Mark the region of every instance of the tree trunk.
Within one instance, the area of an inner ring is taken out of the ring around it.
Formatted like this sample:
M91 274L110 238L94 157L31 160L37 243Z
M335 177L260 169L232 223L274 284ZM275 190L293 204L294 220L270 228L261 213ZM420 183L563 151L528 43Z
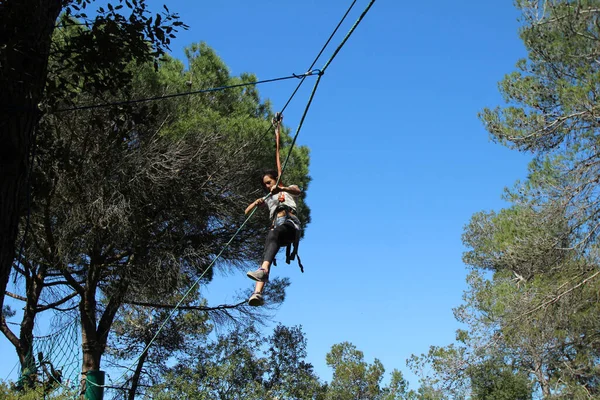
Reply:
M96 291L96 284L90 285L89 280L85 288L85 293L80 302L80 310L82 329L82 346L83 358L82 373L92 370L100 370L100 361L103 351L97 337L96 322L96 301L95 297Z
M44 286L46 267L42 266L37 273L34 271L29 271L30 276L26 278L26 285L27 301L23 313L19 338L20 345L17 350L21 364L22 371L27 367L35 363L35 358L37 355L33 353L33 333L37 311L42 290Z
M83 362L82 373L92 370L99 370L102 356L106 347L109 333L116 314L123 301L128 286L127 282L117 283L115 290L111 295L107 305L99 321L97 323L97 311L96 293L100 276L100 267L95 267L92 262L84 290L84 294L80 303L80 311L82 327L82 340Z
M534 373L536 376L542 392L542 399L548 399L551 397L550 386L548 381L543 371L543 363L538 360L534 360Z
M141 374L142 369L148 354L148 350L145 350L139 358L136 368L133 375L131 379L131 387L128 396L128 400L135 400L138 384L139 386L139 381ZM149 339L145 344L145 348L150 343Z
M2 310L6 288L15 254L15 242L17 237L19 217L26 212L28 205L26 201L27 188L28 160L31 149L33 134L40 115L38 105L41 101L46 79L49 49L56 20L61 10L61 0L7 0L0 3L0 144L0 222L0 310Z

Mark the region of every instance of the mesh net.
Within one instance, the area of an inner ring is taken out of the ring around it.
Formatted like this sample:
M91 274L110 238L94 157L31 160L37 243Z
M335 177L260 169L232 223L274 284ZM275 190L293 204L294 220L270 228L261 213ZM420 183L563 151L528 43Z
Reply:
M23 369L20 373L19 385L23 386L28 381L32 379L33 374L45 384L63 388L64 389L75 390L79 383L79 376L81 368L81 347L79 329L79 319L74 319L55 330L53 333L45 336L34 336L33 341L33 354L29 356L30 366Z

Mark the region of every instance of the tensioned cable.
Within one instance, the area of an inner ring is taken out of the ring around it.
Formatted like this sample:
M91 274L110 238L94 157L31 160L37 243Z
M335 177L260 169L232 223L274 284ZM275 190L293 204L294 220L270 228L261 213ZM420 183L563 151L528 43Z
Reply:
M216 262L255 213L257 209L255 206L240 226L207 267L203 273L199 276L175 306L167 318L162 323L155 334L136 359L131 365L130 370L132 369L146 351L147 352L166 324L172 317L179 307L208 271L213 267ZM322 76L329 65L347 41L376 0L372 0L352 27L343 40L326 63L324 68L320 71L306 106L303 113L298 127L292 141L282 168L282 175L284 173L294 146L298 137L306 116L308 112ZM87 382L97 386L102 386L94 383L86 380ZM271 194L266 194L263 199L268 198ZM124 373L117 381L124 377Z
M128 369L132 370L135 365L146 351L147 352L164 327L173 316L183 302L195 288L204 276L213 266L245 226L255 213L258 207L255 207L249 214L233 235L211 262L204 271L195 281L185 293L159 327L156 333L142 351L141 353ZM303 122L311 104L322 74L319 74L307 105L302 116L300 124L298 127L291 146L290 147L284 166L287 166L287 162L293 149L293 146L300 131ZM271 194L268 194L264 196L265 200ZM124 373L117 381L124 377L126 373ZM286 169L282 168L282 175L285 170ZM92 381L88 383L94 384Z
M348 8L344 14L315 58L308 69L310 71L312 71L318 60L325 50L339 29L354 6L357 0L353 0L353 1ZM307 77L302 77L301 81L298 84L282 108L279 112L282 115L303 84L306 78ZM257 148L263 141L271 130L272 126L269 126L266 130L261 136L259 140L254 144L254 148ZM241 148L232 155L232 156L236 156L237 152L241 150Z
M153 101L179 97L212 92L221 91L233 88L255 85L293 79L304 79L308 76L315 75L318 71L308 71L303 74L293 74L288 76L244 83L223 86L193 91L181 92L165 95L139 99L126 100L106 103L88 105L59 109L54 111L55 113L100 108L113 106L133 104Z
M281 174L278 178L275 187L277 187L286 168L293 148L299 133L299 130L303 123L307 112L313 99L315 93L321 78L333 60L347 41L369 10L376 0L371 0L371 1L357 20L346 35L340 44L336 49L324 66L320 71L317 79L314 86L304 113L303 114L300 122L299 127L293 139L289 150L283 165Z
M373 4L374 4L375 0L371 0L371 1L357 20L351 28L340 44L326 63L321 70L323 74L330 64L337 55L341 49L345 44L356 28L365 16L370 9Z
M315 58L310 66L307 70L312 70L316 63L327 47L350 12L354 6L357 0L354 0L349 7L333 31L326 42L323 46L318 54ZM283 114L283 113L291 101L291 100L302 85L305 79L304 76L292 94L289 100L285 104L279 113Z

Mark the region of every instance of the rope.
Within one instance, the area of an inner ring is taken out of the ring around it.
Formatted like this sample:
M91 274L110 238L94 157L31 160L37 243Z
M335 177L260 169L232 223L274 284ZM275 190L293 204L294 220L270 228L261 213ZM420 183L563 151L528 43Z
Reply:
M283 77L244 83L230 85L211 88L194 91L182 92L172 94L139 99L128 100L90 105L76 106L75 107L59 109L54 111L55 113L108 107L113 106L133 104L153 101L179 97L212 92L221 91L233 88L249 86L286 80L293 79L304 79L308 76L314 75L317 72L308 70L310 71L300 75L294 74Z
M354 6L357 0L354 0L349 7L331 34L326 42L323 46L318 54L313 61L308 70L313 70L313 68L322 54L333 38L344 21ZM305 79L306 78L302 78L302 79L294 91L290 99L285 104L280 113L284 114L283 113L289 104L292 98L302 85Z
M13 367L8 374L8 375L5 379L6 382L10 377L14 371L20 364L20 363L18 360L17 362Z
M345 13L334 29L325 43L307 70L312 71L318 60L323 53L354 6L357 0L354 0L346 11ZM298 84L286 102L283 107L279 112L282 115L289 105L304 82L306 77L302 77L301 81ZM267 136L273 126L269 126L265 132L261 135L260 139L256 142L255 147L256 149L260 145ZM238 153L236 152L232 155L234 156Z
M276 160L278 178L282 173L282 168L280 160L280 129L282 121L283 116L279 113L277 113L275 119L275 128L276 150Z
M371 0L368 5L351 28L340 44L336 49L330 58L326 63L321 70L323 74L330 64L337 55L341 49L345 44L356 28L360 23L376 0Z
M255 213L257 209L255 206L240 226L229 240L211 262L202 274L197 278L189 289L185 292L180 300L169 314L167 318L163 321L155 334L136 359L128 369L131 370L139 360L143 354L147 352L164 327L171 319L179 307L191 292L193 291L204 276L214 265L224 252L245 226ZM312 101L322 74L319 74L317 80L305 109L289 150L282 169L282 176L285 171L290 156L309 108ZM125 373L123 373L117 381L125 377ZM267 194L262 198L264 199L268 198L271 194ZM88 382L93 384L93 382Z
M288 152L285 160L283 164L281 173L278 177L275 187L278 187L282 176L285 171L290 157L300 131L313 99L320 81L323 74L320 73L316 81L302 116L298 127L294 136ZM271 195L268 194L263 197L263 201Z
M161 324L157 331L149 342L128 369L132 370L143 354L147 352L162 330L167 323L172 317L186 298L196 287L207 272L213 267L216 262L253 216L258 208L254 207L247 217L233 235L207 267L203 273L199 276L185 293L169 314ZM276 188L281 178L287 167L289 160L305 119L313 100L322 76L329 65L342 48L375 1L371 0L369 4L330 58L326 63L324 68L318 72L318 77L313 88L306 106L304 110L297 129L282 167L282 172L277 181ZM126 372L121 375L117 381L125 377ZM269 197L270 194L263 196L263 200ZM88 382L94 385L101 386L92 382Z

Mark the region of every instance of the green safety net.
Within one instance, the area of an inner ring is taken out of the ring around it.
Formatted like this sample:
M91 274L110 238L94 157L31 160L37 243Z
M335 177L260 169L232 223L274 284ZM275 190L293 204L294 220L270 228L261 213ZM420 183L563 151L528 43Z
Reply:
M82 359L78 319L74 319L48 335L33 337L33 351L28 357L28 366L20 370L20 377L17 383L17 387L24 387L32 384L35 379L46 387L58 390L62 389L75 390L79 385L79 379Z

